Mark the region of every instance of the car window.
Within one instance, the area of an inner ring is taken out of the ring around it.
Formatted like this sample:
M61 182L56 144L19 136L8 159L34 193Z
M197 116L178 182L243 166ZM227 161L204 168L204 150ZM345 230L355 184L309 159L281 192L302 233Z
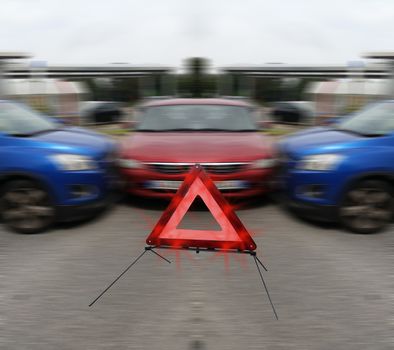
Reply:
M362 110L356 113L351 117L347 119L339 125L339 129L353 132L367 136L384 135L394 132L394 103L377 103Z
M55 129L55 124L38 113L15 103L3 102L5 103L0 103L0 132L12 135L27 136L38 133L43 131Z
M214 105L170 105L166 106L159 106L149 107L145 109L141 117L141 121L138 128L139 131L175 131L179 130L186 131L216 131L255 131L256 129L252 120L252 109L240 106Z

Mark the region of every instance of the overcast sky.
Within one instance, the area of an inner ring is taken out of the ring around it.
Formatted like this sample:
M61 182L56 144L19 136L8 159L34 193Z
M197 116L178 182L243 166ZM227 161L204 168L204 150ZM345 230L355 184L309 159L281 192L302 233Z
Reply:
M210 58L215 66L238 64L259 64L271 62L296 63L334 63L345 64L349 61L359 59L361 53L374 50L394 50L394 0L226 0L45 0L0 0L0 51L29 51L39 60L45 60L51 63L98 63L125 62L133 64L155 64L179 66L184 58L192 56L201 56Z

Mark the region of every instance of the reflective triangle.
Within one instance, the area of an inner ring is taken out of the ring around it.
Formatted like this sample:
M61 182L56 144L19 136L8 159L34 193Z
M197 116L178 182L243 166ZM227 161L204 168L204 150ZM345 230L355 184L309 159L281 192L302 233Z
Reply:
M216 187L212 180L207 176L201 166L195 165L187 176L167 208L163 213L161 217L148 237L146 241L148 245L157 247L188 248L192 247L197 248L211 248L227 250L231 249L246 250L251 251L256 249L256 245L248 232L230 205ZM220 227L220 230L206 230L178 229L177 227L197 196L200 196Z

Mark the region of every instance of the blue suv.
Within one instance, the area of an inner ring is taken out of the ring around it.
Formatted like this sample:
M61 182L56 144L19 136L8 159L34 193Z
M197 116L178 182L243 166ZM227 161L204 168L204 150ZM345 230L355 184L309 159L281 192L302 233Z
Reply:
M101 135L79 128L62 126L20 104L8 101L0 101L0 212L3 222L14 231L25 233L34 233L42 231L49 227L54 221L68 221L82 218L94 212L105 205L112 186L117 180L115 165L117 148L114 142Z
M278 144L278 155L281 163L280 180L290 206L296 209L303 215L312 218L341 222L347 228L358 233L373 233L382 229L392 220L393 206L394 162L394 101L385 101L370 105L331 127L319 127L306 130L290 136Z

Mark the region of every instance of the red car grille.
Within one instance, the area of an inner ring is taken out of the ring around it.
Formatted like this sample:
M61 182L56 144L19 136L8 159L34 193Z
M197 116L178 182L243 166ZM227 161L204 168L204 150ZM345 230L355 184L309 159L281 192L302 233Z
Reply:
M242 162L243 163L237 162L239 163L200 163L203 168L209 173L214 174L227 174L239 172L246 169L250 163ZM146 163L145 165L151 169L157 172L167 174L182 174L187 173L194 164L195 163Z

